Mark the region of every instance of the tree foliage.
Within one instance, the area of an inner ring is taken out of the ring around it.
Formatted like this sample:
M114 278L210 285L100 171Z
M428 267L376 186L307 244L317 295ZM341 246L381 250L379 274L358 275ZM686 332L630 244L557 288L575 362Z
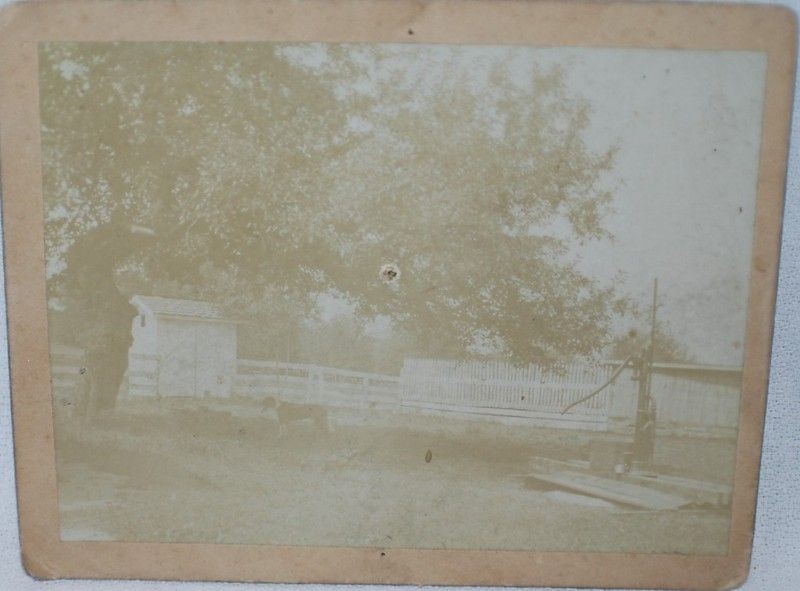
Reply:
M335 293L349 302L362 323L378 315L387 315L400 333L413 335L422 355L488 354L524 361L534 357L588 354L600 348L614 315L625 306L614 290L579 271L575 245L608 238L602 223L612 201L601 180L613 163L613 149L595 153L583 141L591 113L588 102L569 93L563 72L530 66L522 83L500 55L476 75L452 49L439 49L440 80L420 86L408 72L410 62L424 63L426 56L406 49L358 46L296 47L267 44L86 44L59 43L42 46L40 71L45 212L50 296L67 299L82 296L65 289L65 254L76 238L94 227L122 219L154 228L157 237L150 246L133 251L119 271L119 282L129 292L213 299L273 330L272 340L292 331L314 307L314 294ZM378 279L377 271L385 263L397 263L402 274L389 286Z
M695 361L687 349L673 333L667 323L657 322L655 329L653 356L654 362L673 363L692 363ZM650 335L649 328L645 328L645 323L640 323L641 329L633 328L623 334L617 336L612 343L610 355L613 359L621 360L632 354L640 354L647 351L650 345Z

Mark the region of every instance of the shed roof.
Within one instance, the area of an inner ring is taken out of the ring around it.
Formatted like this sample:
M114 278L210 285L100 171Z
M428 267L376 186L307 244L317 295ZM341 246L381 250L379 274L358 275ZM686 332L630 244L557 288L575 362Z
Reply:
M217 305L208 302L167 298L156 296L148 296L136 295L130 300L134 305L146 307L156 315L165 316L180 317L190 319L212 320L234 322L226 317Z

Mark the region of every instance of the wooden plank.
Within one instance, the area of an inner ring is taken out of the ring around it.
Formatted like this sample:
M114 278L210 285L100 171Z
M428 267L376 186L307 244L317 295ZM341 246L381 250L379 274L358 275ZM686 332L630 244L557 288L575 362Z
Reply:
M722 484L683 478L661 475L650 475L637 473L622 474L623 481L659 490L663 492L683 496L697 503L718 507L724 507L730 504L732 491L730 486Z
M663 492L644 486L618 480L570 471L549 473L535 473L528 476L529 478L550 484L571 491L628 506L651 510L674 510L692 504L691 500L685 497Z
M619 475L619 480L646 487L684 498L695 503L717 507L724 507L729 505L731 496L731 487L724 484L677 477L653 473L637 472L630 472ZM565 461L542 457L533 457L530 462L530 468L537 474L573 472L595 475L598 473L592 471L589 461L571 460Z

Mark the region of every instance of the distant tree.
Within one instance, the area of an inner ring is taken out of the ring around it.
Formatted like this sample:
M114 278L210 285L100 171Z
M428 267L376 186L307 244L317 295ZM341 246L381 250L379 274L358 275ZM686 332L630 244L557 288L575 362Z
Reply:
M351 316L340 316L333 319L307 327L302 336L300 353L302 361L344 368L360 370L372 370L372 352L375 345L375 339L365 332L363 323Z
M656 326L654 344L654 361L668 363L692 363L693 359L688 350L672 333L670 328L664 323L658 322ZM644 323L640 323L639 328L632 328L627 332L618 336L612 344L610 355L613 359L621 360L632 354L639 354L649 349L650 339L649 327L645 327Z

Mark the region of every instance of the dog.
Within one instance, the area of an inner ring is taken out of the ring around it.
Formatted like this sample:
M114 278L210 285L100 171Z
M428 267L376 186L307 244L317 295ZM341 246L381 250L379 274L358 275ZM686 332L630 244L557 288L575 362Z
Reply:
M287 432L290 424L307 420L311 421L315 428L320 431L327 433L329 430L329 424L327 411L326 407L319 405L287 402L273 397L268 397L264 399L263 410L271 409L275 409L278 422L278 436L281 437Z

